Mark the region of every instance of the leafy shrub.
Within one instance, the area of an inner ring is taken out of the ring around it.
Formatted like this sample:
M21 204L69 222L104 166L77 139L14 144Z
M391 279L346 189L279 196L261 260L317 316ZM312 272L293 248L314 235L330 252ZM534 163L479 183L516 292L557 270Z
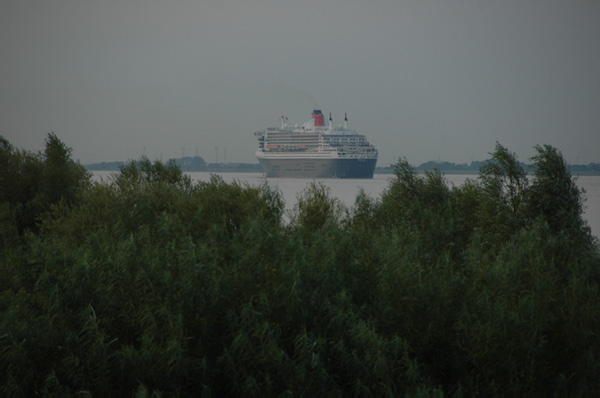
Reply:
M6 139L0 136L0 201L3 205L2 210L3 229L8 228L12 222L21 236L27 230L36 230L39 217L61 201L71 207L78 201L81 194L89 185L90 176L84 167L71 159L72 150L59 140L55 134L51 133L47 137L44 153L35 154L14 149ZM2 233L5 240L7 235Z
M43 154L16 151L3 139L0 176L4 182L0 204L2 247L0 262L0 369L0 388L6 396L59 395L177 395L232 396L319 395L336 396L591 395L599 389L597 375L600 370L599 309L600 258L597 242L582 218L582 198L559 152L551 147L536 147L535 174L529 179L513 154L498 144L491 162L483 166L480 179L450 188L439 170L420 176L404 161L400 161L385 193L374 199L361 192L352 208L347 210L322 184L311 183L301 194L287 224L281 194L266 185L254 187L212 176L210 181L194 184L173 162L165 164L144 159L127 163L112 180L93 184L69 158L70 151L52 135ZM52 186L35 173L51 163L47 176Z

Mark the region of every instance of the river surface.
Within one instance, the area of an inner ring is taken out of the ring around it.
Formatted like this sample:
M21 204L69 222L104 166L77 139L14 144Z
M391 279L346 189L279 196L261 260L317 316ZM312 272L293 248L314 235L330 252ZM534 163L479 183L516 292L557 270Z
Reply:
M251 185L260 185L266 182L272 187L277 188L281 193L286 204L286 209L291 210L297 202L296 197L313 179L285 178L267 178L261 173L225 173L189 172L188 175L195 181L208 181L211 174L218 174L227 182L237 181ZM387 188L389 181L394 175L388 174L375 174L373 179L319 179L315 180L329 187L333 196L339 199L348 207L353 206L356 196L361 188L371 197L376 198ZM600 236L600 176L579 176L576 181L578 186L585 190L584 215L595 236ZM476 180L479 175L459 174L449 174L444 176L449 185L460 186L468 179ZM93 175L95 180L106 179L115 172L95 171Z

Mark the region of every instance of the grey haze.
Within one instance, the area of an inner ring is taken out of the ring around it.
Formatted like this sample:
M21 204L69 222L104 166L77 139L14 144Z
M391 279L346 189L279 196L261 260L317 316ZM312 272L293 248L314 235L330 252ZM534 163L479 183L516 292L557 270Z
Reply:
M342 123L344 111L349 114L350 126L367 136L380 151L379 166L385 166L401 156L416 164L430 160L461 162L486 159L498 140L525 161L534 154L533 145L546 143L558 147L570 163L600 162L600 1L507 0L503 1L363 1L269 0L159 1L3 0L0 4L0 133L20 149L41 150L47 133L52 131L74 150L74 157L83 163L133 159L145 154L151 158L168 158L198 154L210 162L215 160L215 147L219 147L219 162L226 147L229 161L254 162L256 143L251 131L275 124L282 113L294 124L308 120L313 107L333 114L334 124Z

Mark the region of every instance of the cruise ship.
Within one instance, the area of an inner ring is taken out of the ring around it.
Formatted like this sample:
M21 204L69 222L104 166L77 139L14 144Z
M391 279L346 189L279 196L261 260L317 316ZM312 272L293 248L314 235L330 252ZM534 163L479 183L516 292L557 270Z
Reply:
M367 141L364 135L359 134L355 131L348 128L348 119L346 113L343 125L333 127L332 117L330 113L328 126L325 126L324 114L319 110L314 110L309 121L301 125L289 126L285 117L281 115L279 127L271 127L253 132L258 140L258 148L256 155L264 170L267 177L329 178L372 178L376 164L378 155L377 149Z

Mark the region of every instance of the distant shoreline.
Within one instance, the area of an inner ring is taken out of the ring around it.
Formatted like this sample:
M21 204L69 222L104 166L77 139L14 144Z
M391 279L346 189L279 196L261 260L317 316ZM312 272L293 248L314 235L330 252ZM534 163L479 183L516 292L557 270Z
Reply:
M480 170L458 170L450 169L448 170L440 169L440 172L445 175L478 175ZM575 171L571 170L571 175L576 176L600 176L600 171ZM379 174L386 175L395 173L392 168L392 170L384 169L381 170L375 170L375 174ZM422 175L427 171L431 171L434 169L416 169L417 174ZM531 172L528 174L532 174Z
M172 160L180 167L183 172L203 172L226 173L261 173L263 170L259 163L207 163L200 157L186 157ZM437 168L443 174L452 175L479 174L480 168L486 161L475 161L470 164L458 164L447 162L438 162L430 161L417 166L412 166L419 175ZM572 175L577 176L600 176L600 163L590 163L586 165L570 165L569 168ZM114 161L112 162L103 162L84 165L88 171L113 171L118 172L121 166L128 162ZM386 175L394 173L394 167L392 165L384 167L377 167L374 174L379 174ZM527 164L521 163L522 167L526 170L530 168Z
M186 173L193 172L222 173L262 173L264 170L246 169L207 169L203 170L181 170ZM439 170L444 175L478 175L480 171L476 170ZM577 172L571 171L572 176L600 176L600 171L581 171ZM395 172L391 169L381 169L379 170L375 170L374 174L381 175L391 175ZM119 169L88 169L88 171L95 172L119 172ZM422 175L427 171L433 171L431 170L416 170L417 174Z

